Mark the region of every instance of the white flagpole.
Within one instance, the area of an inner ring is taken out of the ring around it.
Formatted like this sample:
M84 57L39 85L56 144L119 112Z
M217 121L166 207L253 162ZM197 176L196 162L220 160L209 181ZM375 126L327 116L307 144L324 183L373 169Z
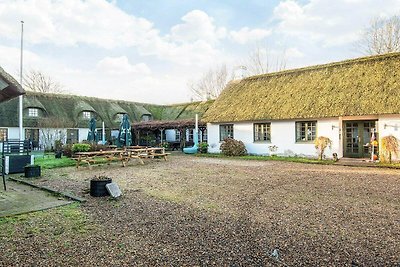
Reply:
M105 145L105 124L103 120L102 125L102 144Z
M24 140L23 133L23 97L21 94L19 97L19 138L21 141ZM23 31L24 21L21 21L21 42L20 61L20 82L21 88L23 85Z

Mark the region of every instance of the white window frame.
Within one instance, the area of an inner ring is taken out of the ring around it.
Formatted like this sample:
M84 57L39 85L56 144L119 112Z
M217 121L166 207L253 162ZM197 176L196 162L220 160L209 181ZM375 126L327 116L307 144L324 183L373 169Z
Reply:
M253 126L253 132L254 142L271 142L271 123L269 122L264 122L260 123L254 123Z
M220 142L222 142L225 138L229 137L230 138L234 138L234 125L232 124L222 124L220 125L219 126L219 130ZM222 128L226 128L224 130L224 135L222 132Z
M295 125L296 137L296 141L297 143L312 142L316 139L317 135L317 121L296 121ZM304 127L304 132L303 130Z
M92 117L92 112L88 111L83 111L82 114L83 119L91 119Z
M39 109L37 108L28 108L28 117L38 117L39 115Z

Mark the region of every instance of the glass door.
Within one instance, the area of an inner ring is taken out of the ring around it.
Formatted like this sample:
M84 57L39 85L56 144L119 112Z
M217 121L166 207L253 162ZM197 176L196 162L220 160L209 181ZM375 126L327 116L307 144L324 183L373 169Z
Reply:
M344 130L345 134L344 141L344 157L363 158L370 158L370 145L369 145L372 135L373 129L376 129L376 121L348 121L344 123Z

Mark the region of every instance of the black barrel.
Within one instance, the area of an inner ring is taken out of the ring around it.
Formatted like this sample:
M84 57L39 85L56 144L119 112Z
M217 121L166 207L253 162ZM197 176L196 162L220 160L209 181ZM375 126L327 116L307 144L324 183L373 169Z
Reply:
M90 195L94 197L97 197L108 196L109 194L105 186L107 184L112 182L112 179L110 178L106 179L92 179L90 182Z
M25 166L24 169L25 176L26 178L39 177L41 176L41 167L37 165L38 166Z

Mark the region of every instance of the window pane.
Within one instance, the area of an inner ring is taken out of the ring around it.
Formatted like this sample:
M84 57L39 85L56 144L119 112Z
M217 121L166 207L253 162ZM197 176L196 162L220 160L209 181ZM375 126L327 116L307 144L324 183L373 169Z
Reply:
M271 137L270 130L270 123L258 123L254 124L254 141L270 141L270 135Z
M229 138L234 138L233 127L233 125L232 124L228 124L226 125L220 125L220 141L222 141L226 138L231 137Z
M296 122L296 141L311 141L315 140L316 136L316 122L314 121L310 121L306 122Z
M28 111L28 116L31 117L38 117L38 109L34 108L29 108Z
M8 129L6 128L0 128L0 141L6 141L7 139Z
M91 112L87 111L83 111L82 114L83 118L86 119L90 119L91 117Z

